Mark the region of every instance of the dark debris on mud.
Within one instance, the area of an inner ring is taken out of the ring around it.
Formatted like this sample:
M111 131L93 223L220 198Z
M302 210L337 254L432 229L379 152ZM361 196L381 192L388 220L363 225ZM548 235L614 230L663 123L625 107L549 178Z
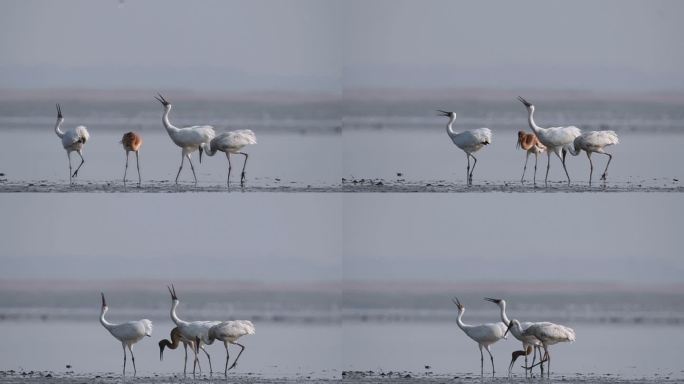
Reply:
M493 377L487 375L481 376L475 373L434 374L428 370L422 372L400 371L345 371L341 373L340 377L320 378L314 372L279 378L265 377L255 373L247 373L236 375L231 375L226 379L222 374L191 376L156 374L146 376L142 375L135 377L128 376L123 381L120 374L111 372L107 373L76 373L72 372L60 373L48 371L19 371L9 370L0 372L0 382L12 384L73 384L92 383L107 384L131 382L141 384L174 383L249 383L257 384L296 383L329 383L424 383L428 384L449 383L529 383L531 380L518 375ZM575 373L573 374L552 374L550 379L542 379L544 383L571 383L583 384L587 383L622 384L655 383L676 383L682 380L672 377L673 373L659 374L649 377L626 379L614 374L589 374ZM535 377L534 381L540 380Z
M533 184L508 181L483 181L470 186L463 183L440 180L410 181L403 179L390 180L386 179L342 178L340 184L309 184L275 179L247 185L242 187L238 184L229 186L217 184L199 184L185 183L177 184L168 180L156 180L146 181L139 187L133 182L125 186L120 182L79 182L72 185L63 182L39 181L10 181L0 180L0 193L134 193L183 193L204 192L225 193L229 192L246 193L252 192L281 193L453 193L611 193L639 192L678 193L684 192L684 186L675 178L666 178L603 183L594 183L591 187L585 182L579 182L568 185L565 181L550 182L547 187L542 183Z

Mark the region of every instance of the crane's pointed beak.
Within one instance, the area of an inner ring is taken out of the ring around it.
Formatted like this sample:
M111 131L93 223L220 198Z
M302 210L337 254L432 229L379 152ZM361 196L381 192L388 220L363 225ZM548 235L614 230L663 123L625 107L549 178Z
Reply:
M442 110L437 110L439 116L449 117L451 113L451 112L446 111Z
M488 298L484 298L484 300L492 302L497 304L502 300L498 299L490 298L486 297Z
M156 95L155 97L163 106L167 106L171 104L159 93L158 94L158 98Z
M172 299L173 300L177 300L177 297L175 293L175 289L172 290L172 288L168 286L167 287L171 295Z
M531 107L529 106L533 105L526 100L520 96L518 96L518 100L522 102L526 107Z
M56 104L56 106L58 113L58 119L59 119L63 118L62 111L61 113L61 108L60 104Z
M101 292L102 303L102 307L106 307L107 306L104 294L105 293Z
M163 341L161 341L159 342L160 354L160 361L163 361L163 353L165 345L164 345Z

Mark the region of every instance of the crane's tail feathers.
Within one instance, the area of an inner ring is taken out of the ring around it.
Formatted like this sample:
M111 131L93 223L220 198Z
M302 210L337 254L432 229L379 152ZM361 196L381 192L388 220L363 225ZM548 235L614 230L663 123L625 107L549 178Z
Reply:
M146 336L151 337L153 329L153 322L148 319L142 319L141 321L144 327Z

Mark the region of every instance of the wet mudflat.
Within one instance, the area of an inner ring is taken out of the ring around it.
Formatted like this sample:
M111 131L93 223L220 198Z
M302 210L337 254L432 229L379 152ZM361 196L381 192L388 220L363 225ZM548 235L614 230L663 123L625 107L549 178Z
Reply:
M146 181L139 187L134 183L123 184L119 181L92 181L71 184L46 180L30 181L0 181L0 193L19 193L23 192L42 193L189 193L197 192L240 193L258 192L297 193L309 192L314 193L484 193L493 192L516 193L601 193L640 192L679 193L684 192L684 185L677 178L657 178L653 179L635 179L626 181L605 183L595 183L590 186L586 183L574 183L570 185L562 181L550 182L546 187L543 182L535 184L512 181L486 181L469 186L463 183L440 180L408 181L401 179L343 179L339 184L312 184L276 179L264 179L241 186L237 183L228 186L219 184L201 183L197 185L190 183L175 184L172 180L154 180Z

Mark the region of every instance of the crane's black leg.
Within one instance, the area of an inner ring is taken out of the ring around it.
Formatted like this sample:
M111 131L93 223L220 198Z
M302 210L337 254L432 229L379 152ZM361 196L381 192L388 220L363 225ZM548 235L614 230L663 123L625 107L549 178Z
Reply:
M132 357L131 358L134 368L134 378L137 374L137 371L135 361L134 355L132 351L131 345L128 346Z
M567 151L563 150L563 155L561 159L564 170L565 171L568 183L569 186L571 182L568 171L567 170L565 162L567 153Z
M473 158L474 162L470 172L469 179L470 185L472 185L472 182L473 174L477 161L476 157L471 154L470 156Z
M467 171L466 176L467 185L470 185L470 156L467 152L466 154L467 160Z
M228 173L227 186L229 187L231 171L232 170L232 166L230 158L230 153L228 152L226 152L226 156L228 161L229 168L228 169Z
M481 356L481 376L483 376L483 368L484 362L483 364L484 359L482 351L482 345L478 344L480 350Z
M138 151L135 152L136 156L136 164L139 178L138 187L142 186L141 185L141 177L139 163L139 155Z
M84 159L82 155L80 150L76 151L76 153L80 156L81 160L81 162L74 173L73 172L73 177L77 177L78 172L83 164L84 164Z
M526 151L526 160L524 166L523 173L521 179L521 184L525 183L524 182L524 178L526 170L526 169L528 163L530 152L528 151Z
M489 353L492 366L492 376L496 375L495 374L494 362L493 355L491 353L490 348L491 347L487 346L486 349L488 352Z
M182 168L184 164L185 156L186 155L182 153L182 159L178 170L177 175L175 179L175 184L178 184L178 179L181 172Z
M123 351L124 355L123 370L123 375L125 378L126 364L126 347L124 343L122 343Z
M186 375L187 363L187 347L188 347L187 343L184 342L185 357L184 368L184 376Z
M237 343L231 343L240 346L241 348L240 353L239 351L238 355L233 363L229 369L231 369L235 368L238 360L239 360L240 356L244 350L245 349L244 345Z
M606 181L607 175L607 171L610 163L612 159L612 155L608 153L602 153L609 157L609 159L603 174L601 178L602 180Z
M70 154L72 152L67 151L68 160L69 170L69 180L70 186L72 183L72 168Z
M187 157L189 161L193 175L195 183L196 185L197 183L197 179L194 168L193 164L191 160L190 154L188 154Z
M126 178L128 165L129 155L129 151L126 151L126 155L125 170L123 178L124 187L126 184Z
M550 162L551 154L548 150L547 153L547 166L545 180L545 187L549 186L548 185L548 176L550 168Z
M229 350L228 345L229 344L225 343L224 344L226 351L226 361L224 370L224 374L227 378L227 374L229 359Z
M207 357L209 362L210 370L210 375L212 375L213 371L211 360L210 356L204 347L205 346L200 345L200 347Z
M591 186L593 173L593 163L591 157L591 153L587 151L586 153L589 161L590 163L590 173L589 182L589 186Z
M241 154L245 156L245 161L244 159L243 167L241 175L241 187L244 187L245 173L246 164L248 159L248 155L247 153L239 152Z

